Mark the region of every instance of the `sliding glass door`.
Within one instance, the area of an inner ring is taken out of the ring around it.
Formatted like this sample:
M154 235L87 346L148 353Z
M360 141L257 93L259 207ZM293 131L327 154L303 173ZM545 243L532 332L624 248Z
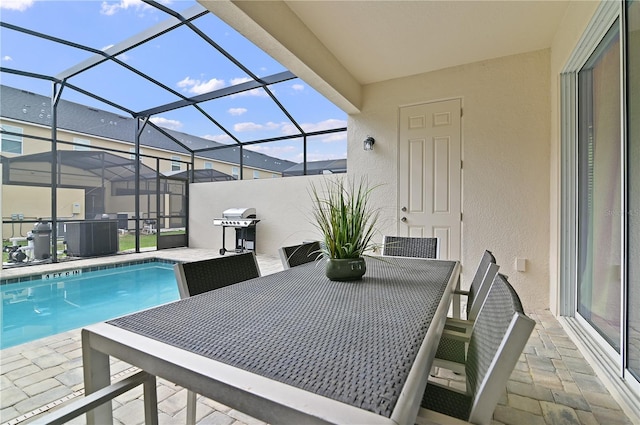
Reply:
M619 24L617 20L578 73L578 235L577 306L578 312L616 351L620 351L621 335L622 214L622 158L620 54L620 37Z

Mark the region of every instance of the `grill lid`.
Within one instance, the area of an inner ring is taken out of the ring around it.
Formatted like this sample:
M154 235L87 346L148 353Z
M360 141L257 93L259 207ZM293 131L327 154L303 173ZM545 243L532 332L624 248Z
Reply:
M256 218L256 212L255 208L231 208L223 211L223 218L228 219L239 219L252 218Z

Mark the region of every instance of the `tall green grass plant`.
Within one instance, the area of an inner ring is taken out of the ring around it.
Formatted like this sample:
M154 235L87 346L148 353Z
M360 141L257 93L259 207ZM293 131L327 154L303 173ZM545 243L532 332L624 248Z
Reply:
M358 180L342 177L337 179L327 178L319 185L311 184L310 193L313 203L313 213L314 223L323 236L322 253L324 257L334 259L351 259L361 257L365 252L373 249L374 245L372 241L375 233L375 227L379 217L379 210L371 206L371 194L375 187L369 187L367 180L363 177Z

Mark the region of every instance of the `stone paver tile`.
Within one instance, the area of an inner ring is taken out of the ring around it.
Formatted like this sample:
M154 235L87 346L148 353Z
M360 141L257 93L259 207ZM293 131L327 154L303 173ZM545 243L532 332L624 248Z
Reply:
M213 425L231 425L235 420L235 419L221 412L217 411L211 411L213 412L200 420L200 424Z
M526 358L529 365L531 369L534 369L547 371L554 372L556 368L553 363L549 358L536 355L527 355Z
M10 380L5 376L4 375L0 375L0 390L10 387L14 385L12 381Z
M568 393L575 394L582 394L582 393L579 387L573 382L569 382L563 381L562 384L563 382L564 391Z
M5 388L0 391L0 409L4 409L8 407L12 406L19 402L28 398L28 395L21 389L15 386L12 386Z
M541 402L541 406L543 411L543 415L546 423L554 425L580 425L579 419L574 409L564 405L547 402Z
M214 409L221 412L226 413L233 409L230 408L230 407L223 404L219 402L206 397L200 397L199 402L206 404L210 406Z
M8 372L5 376L10 380L14 382L30 375L35 374L42 371L40 368L33 364L29 364L24 367Z
M35 384L45 379L53 377L65 371L60 366L56 366L48 369L43 370L39 368L35 371L31 373L24 375L18 379L14 379L15 384L20 387L24 387Z
M157 391L156 389L158 403L173 395L177 392L175 387L171 387L166 385L157 385Z
M494 411L493 418L498 421L506 425L521 425L525 424L530 425L546 425L543 417L539 415L505 406L497 406Z
M8 374L15 371L19 371L19 370L29 366L32 366L32 362L28 359L21 356L12 356L15 360L2 365L2 374Z
M576 413L577 415L581 425L600 425L595 417L592 412L588 412L577 410Z
M536 350L536 354L539 356L551 359L561 359L561 356L554 346L553 348L537 349Z
M603 393L587 391L582 391L583 396L590 405L602 407L613 410L621 410L620 406L614 398L608 393Z
M569 382L573 384L574 380L573 376L569 370L565 369L558 369L557 368L556 373L558 376L563 382L564 383Z
M590 375L579 373L572 373L575 382L579 387L582 391L586 391L602 393L608 394L608 390L595 375Z
M137 399L124 404L124 405L114 409L113 413L113 417L125 425L136 425L144 423L144 404L142 400Z
M82 350L83 349L79 348L63 353L68 359L73 360L77 360L77 363L82 364Z
M9 350L2 350L0 353L2 353L2 355L0 355L0 368L4 374L5 370L5 365L24 359L24 358L21 354L17 353L9 355L4 352Z
M575 358L582 358L582 355L578 349L574 349L562 347L558 347L557 349L559 353L562 357L564 359L568 357Z
M573 341L569 337L565 335L552 336L551 338L559 353L561 349L573 352L579 351L577 347Z
M16 409L12 407L8 407L8 408L0 410L0 420L3 424L21 415Z
M46 346L40 346L36 348L31 349L27 349L21 352L22 355L32 361L39 358L50 355L55 353L55 350Z
M70 394L70 391L67 387L59 386L34 396L15 404L15 408L22 413L28 413L49 403Z
M55 348L56 352L62 354L66 354L70 352L78 350L82 348L82 344L81 341L65 341L64 345L59 346Z
M533 379L530 372L528 370L526 371L514 370L510 376L510 380L516 381L524 383L531 384L533 383Z
M536 385L530 385L512 381L507 382L507 392L543 401L553 401L553 396L551 390L548 388L541 387Z
M248 425L265 425L265 422L259 420L255 418L244 413L238 411L234 409L232 409L226 414L229 416Z
M49 390L56 387L61 386L61 384L57 379L49 378L44 380L23 388L24 392L30 396L34 396L41 393Z
M600 407L596 406L592 406L592 412L600 424L606 425L610 424L623 425L632 425L632 423L626 415L620 410L613 410Z
M568 369L573 372L586 374L589 375L595 375L593 368L588 364L584 358L576 358L568 357L563 360Z
M532 373L531 373L534 383L539 386L546 387L552 389L562 390L563 386L561 380L555 372L537 369L532 369Z
M532 398L526 397L521 396L516 394L508 394L508 406L517 409L533 413L541 416L542 412L539 401Z
M574 409L588 411L592 410L589 404L581 394L569 393L564 391L560 391L552 390L553 397L556 403L570 407Z
M158 404L159 409L168 414L173 416L179 411L186 407L187 399L187 389L183 389L168 397Z
M72 387L78 384L84 384L83 369L78 367L73 369L67 370L60 374L56 375L56 379L66 386Z

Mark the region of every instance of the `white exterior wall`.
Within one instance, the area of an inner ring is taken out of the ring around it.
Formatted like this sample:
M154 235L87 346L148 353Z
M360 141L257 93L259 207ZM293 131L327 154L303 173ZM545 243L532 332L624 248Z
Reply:
M398 137L398 108L403 105L456 97L462 98L464 107L463 128L463 209L464 213L462 262L464 267L463 286L467 285L484 249L490 249L520 294L526 310L549 306L549 136L550 132L549 67L549 50L530 53L481 62L372 85L365 87L362 113L348 117L348 164L350 176L368 175L371 183L383 185L374 193L374 200L382 208L381 233L396 234ZM231 207L255 207L260 220L257 232L257 251L262 254L277 255L277 247L318 237L309 219L310 200L307 191L309 180L323 177L296 177L243 182L222 182L190 185L190 247L221 248L221 228L212 226L212 219ZM368 134L376 139L374 152L364 152L362 142ZM526 272L515 272L515 257L528 259ZM227 248L233 247L233 235L227 241Z
M259 221L256 231L256 249L259 254L278 256L278 247L297 244L310 239L318 240L320 235L313 225L311 218L311 200L308 190L312 182L320 183L324 176L301 176L295 177L191 184L189 190L190 211L189 216L189 246L193 248L212 248L217 252L222 246L222 227L213 226L213 219L221 217L223 211L230 208L243 207L256 208L256 214ZM226 233L226 249L233 249L235 245L235 228L227 228Z
M464 112L462 122L463 187L463 239L462 243L463 287L468 286L483 251L487 249L492 251L501 267L500 272L506 274L520 295L526 310L548 307L549 279L549 171L549 50L545 50L475 63L365 87L362 114L350 116L348 124L349 140L349 173L365 174L387 184L379 199L387 212L388 233L396 233L397 213L398 107L405 105L451 98L461 98ZM363 152L362 141L368 134L376 138L375 151ZM527 258L527 269L524 273L515 270L515 257Z

